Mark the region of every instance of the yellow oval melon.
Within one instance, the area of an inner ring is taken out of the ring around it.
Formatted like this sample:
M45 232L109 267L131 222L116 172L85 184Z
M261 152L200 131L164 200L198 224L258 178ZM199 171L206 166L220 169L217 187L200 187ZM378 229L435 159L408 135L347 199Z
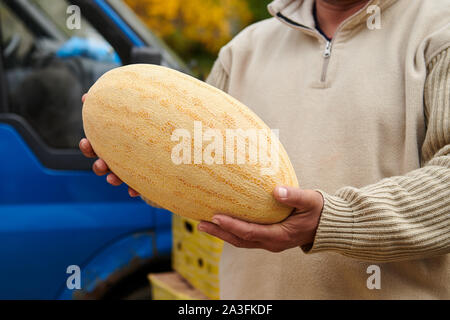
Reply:
M247 221L267 224L281 221L291 213L292 208L280 204L273 198L273 188L278 185L298 186L297 178L285 149L263 121L244 105L226 93L192 77L171 69L155 65L138 64L121 67L107 72L90 88L83 106L83 119L85 134L98 156L103 159L116 175L145 198L176 214L193 219L210 221L213 215L219 213L230 215Z

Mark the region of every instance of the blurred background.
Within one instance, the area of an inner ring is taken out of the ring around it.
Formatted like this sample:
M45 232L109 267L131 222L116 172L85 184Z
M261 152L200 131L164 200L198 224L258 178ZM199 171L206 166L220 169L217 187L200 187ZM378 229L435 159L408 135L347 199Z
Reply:
M186 250L188 242L183 240L183 245L172 240L172 235L181 230L190 238L195 238L191 233L197 229L185 221L173 230L171 212L147 206L140 198L129 198L125 184L114 188L92 172L93 159L86 159L77 148L83 133L81 98L101 75L114 68L133 63L152 63L175 69L205 80L221 47L247 25L268 17L265 0L0 0L0 151L0 218L0 299L90 299L115 298L122 299L151 298L147 274L176 269L171 262L172 253L177 253L196 283L204 280L202 274L214 279L210 297L215 297L218 291L217 266L206 263L208 257L195 255Z
M168 44L188 65L197 77L204 79L207 75L215 59L220 48L241 30L250 24L263 19L269 18L267 7L269 0L191 0L187 1L179 0L125 0L126 4L141 18L144 23Z

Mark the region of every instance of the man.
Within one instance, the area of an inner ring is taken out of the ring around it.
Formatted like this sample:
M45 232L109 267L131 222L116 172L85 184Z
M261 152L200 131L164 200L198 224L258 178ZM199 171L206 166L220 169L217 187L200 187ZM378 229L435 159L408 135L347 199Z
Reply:
M207 81L232 95L254 110L271 128L280 130L280 139L289 154L302 189L280 186L273 191L276 199L295 208L291 216L279 224L269 225L252 224L222 215L215 216L213 223L201 222L199 229L226 240L220 265L221 299L450 299L450 293L450 46L450 0L275 0L268 7L274 17L248 27L222 49ZM98 160L94 166L95 173L104 174L109 170L103 161ZM84 139L79 145L86 155L95 156L88 142ZM112 185L122 182L111 173L107 179ZM379 270L378 279L369 278L371 270Z

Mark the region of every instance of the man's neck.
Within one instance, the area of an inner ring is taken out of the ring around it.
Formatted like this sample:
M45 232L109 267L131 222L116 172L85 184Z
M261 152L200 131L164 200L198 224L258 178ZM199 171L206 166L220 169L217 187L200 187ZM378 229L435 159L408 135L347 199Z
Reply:
M317 21L321 30L323 31L328 38L333 38L334 34L341 23L348 18L364 7L370 0L316 0L316 9Z

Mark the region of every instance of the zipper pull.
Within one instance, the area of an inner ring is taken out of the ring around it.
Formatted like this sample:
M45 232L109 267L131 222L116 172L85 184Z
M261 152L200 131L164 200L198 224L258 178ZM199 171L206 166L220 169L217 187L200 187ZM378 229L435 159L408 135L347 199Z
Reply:
M331 41L327 41L325 50L323 54L323 55L325 58L329 58L331 55Z

